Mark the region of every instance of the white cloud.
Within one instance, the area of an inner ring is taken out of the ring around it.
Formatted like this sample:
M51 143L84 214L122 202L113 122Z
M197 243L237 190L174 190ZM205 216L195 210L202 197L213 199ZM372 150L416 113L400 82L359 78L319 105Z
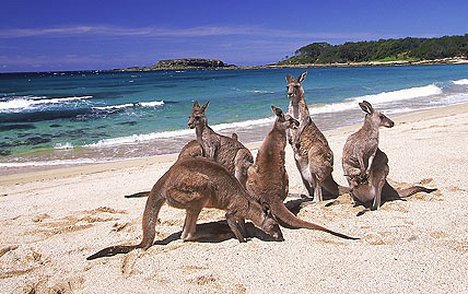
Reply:
M286 30L271 29L255 26L201 26L189 28L169 28L149 27L129 28L103 25L97 26L80 25L74 26L43 28L22 28L0 29L0 38L7 39L35 37L59 37L82 36L106 36L151 37L163 37L168 38L191 37L228 36L232 35L253 36L273 37L278 38L324 39L367 39L373 37L373 34L364 32L349 33L331 32L301 32Z

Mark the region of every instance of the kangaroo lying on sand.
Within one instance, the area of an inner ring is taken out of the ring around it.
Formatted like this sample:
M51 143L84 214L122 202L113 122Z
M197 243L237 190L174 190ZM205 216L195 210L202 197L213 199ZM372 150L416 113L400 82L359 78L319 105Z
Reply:
M87 258L89 260L106 256L111 256L121 253L127 253L136 248L146 249L152 246L155 235L155 227L161 206L166 202L171 206L186 210L186 216L183 229L182 238L186 241L193 241L197 239L196 230L196 222L200 212L205 207L225 210L227 222L239 242L245 242L246 231L242 225L245 218L249 219L257 226L277 240L282 240L282 233L277 223L272 216L267 204L261 205L253 199L242 185L221 165L213 161L203 158L190 158L178 161L156 182L151 191L144 210L142 223L143 231L142 241L138 245L122 246L113 246L106 248Z
M323 200L322 193L328 196L337 196L343 193L349 192L348 188L340 186L335 182L332 176L333 166L333 153L329 146L325 137L315 124L310 117L308 107L304 98L304 90L301 83L305 78L308 72L304 72L296 79L288 74L286 78L287 84L287 94L290 100L289 107L289 114L300 122L300 128L296 130L289 130L288 137L289 141L293 148L297 167L301 174L302 180L310 196L314 195L314 202L318 202Z
M226 167L229 172L233 173L242 185L245 186L247 170L250 165L253 164L253 157L249 150L241 143L237 139L237 135L233 135L236 139L230 138L219 134L213 131L208 125L208 121L206 117L205 112L209 104L209 101L202 106L199 105L198 101L195 101L188 122L188 127L196 129L197 140L201 147L203 156L215 161Z
M370 210L377 210L381 205L382 201L382 197L393 198L404 198L419 192L430 193L438 189L430 189L419 186L415 186L397 191L389 185L386 179L389 172L388 159L385 153L378 148L379 138L379 127L385 127L390 128L394 126L394 122L379 111L375 111L369 102L364 101L358 104L366 114L363 126L356 132L349 136L344 146L343 152L342 163L343 170L348 181L351 187L351 195L354 203L359 202L366 205L371 202Z
M282 110L272 105L272 110L277 116L272 129L265 138L258 152L255 163L249 168L246 187L252 196L256 197L257 201L268 204L273 215L283 226L296 229L304 228L323 231L347 239L356 239L330 230L321 226L301 220L288 210L283 202L288 194L288 176L285 167L286 129L297 129L300 123L288 114L284 114Z

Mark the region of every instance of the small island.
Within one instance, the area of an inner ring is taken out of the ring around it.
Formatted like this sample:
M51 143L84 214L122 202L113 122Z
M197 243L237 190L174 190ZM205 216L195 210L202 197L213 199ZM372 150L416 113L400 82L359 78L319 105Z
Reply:
M136 67L130 67L121 69L117 69L117 71L141 71L164 70L170 70L193 69L209 69L228 68L232 68L237 66L229 64L217 59L186 58L176 59L161 60L154 64L150 66Z

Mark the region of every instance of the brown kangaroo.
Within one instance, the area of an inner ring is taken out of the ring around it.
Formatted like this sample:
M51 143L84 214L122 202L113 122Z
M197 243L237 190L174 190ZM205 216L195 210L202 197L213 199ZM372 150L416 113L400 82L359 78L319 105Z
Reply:
M188 126L193 129L196 129L197 140L201 147L203 156L215 161L226 167L229 172L233 173L242 185L245 186L248 167L253 163L253 157L249 150L241 143L237 139L237 135L235 135L235 139L221 135L212 130L208 125L208 121L206 117L205 112L209 104L209 101L202 106L195 100L188 122Z
M369 102L364 101L358 104L366 114L363 126L359 130L348 137L343 149L342 166L346 177L351 187L351 195L354 203L359 202L365 205L371 202L370 210L376 210L381 206L383 196L387 199L395 199L407 197L419 192L430 193L438 189L430 189L419 186L415 186L398 191L389 185L386 179L389 172L388 160L387 155L378 148L379 140L379 127L385 127L390 128L394 126L394 122L380 112L375 110Z
M333 166L333 153L329 146L325 137L315 124L310 117L308 107L304 98L304 90L302 86L302 82L305 78L308 72L304 72L296 79L289 74L286 76L287 86L287 94L290 100L289 107L289 114L300 122L300 127L296 130L289 130L288 135L289 141L293 148L297 167L301 174L302 180L310 196L314 195L314 202L318 202L323 200L323 194L330 196L336 197L340 194L349 192L348 188L340 186L336 183L332 176Z
M295 229L304 228L323 231L347 239L357 239L330 230L324 227L304 221L298 218L286 208L283 202L288 194L288 175L285 166L286 129L297 129L300 123L288 114L284 114L282 110L272 105L272 110L277 116L272 129L265 138L258 152L255 163L249 168L246 187L252 196L256 197L257 201L268 204L274 217L278 220L280 224L286 227Z
M253 199L242 185L221 165L213 161L201 157L184 159L176 162L154 185L147 200L142 220L143 234L142 240L138 245L122 246L112 246L104 249L88 257L88 260L106 256L111 256L121 253L127 253L137 248L147 249L152 246L155 235L155 227L161 206L166 202L171 206L186 210L186 216L183 229L182 238L186 241L193 241L197 239L196 230L196 222L200 212L205 207L225 210L227 222L239 242L245 242L246 231L242 225L245 218L249 219L257 226L277 240L282 240L282 233L277 223L272 216L267 204L261 205Z
M197 140L192 140L187 143L182 149L179 154L177 160L180 160L186 158L202 157L202 150L200 145ZM126 198L131 198L146 197L149 195L150 191L141 191L143 192L139 192L123 196ZM232 134L232 139L237 140L238 140L238 135L235 133Z

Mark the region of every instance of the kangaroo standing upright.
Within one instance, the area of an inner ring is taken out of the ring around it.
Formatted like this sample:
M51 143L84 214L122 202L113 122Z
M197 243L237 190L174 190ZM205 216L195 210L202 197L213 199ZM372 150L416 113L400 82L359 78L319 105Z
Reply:
M332 176L333 166L333 153L329 146L325 137L312 120L310 116L307 104L304 98L304 90L302 86L302 82L305 78L308 72L304 72L296 79L289 74L286 76L287 86L287 95L290 100L289 107L289 114L300 122L300 127L296 130L289 130L288 139L293 148L296 165L301 174L302 180L310 196L314 195L314 201L318 202L323 200L323 194L337 196L341 193L350 191L347 188L339 186L334 180Z
M246 186L251 196L255 197L260 203L266 203L270 207L272 215L278 220L281 225L295 229L303 228L323 231L347 239L356 239L330 230L324 227L304 221L298 218L286 208L283 202L288 194L288 186L289 182L285 164L286 129L297 129L300 123L288 114L284 114L282 110L272 105L272 110L277 116L272 129L265 138L259 150L254 164L249 168Z
M137 248L147 249L152 245L155 237L155 227L160 209L165 202L174 207L187 210L183 229L182 238L186 241L196 240L196 222L200 212L205 207L222 209L226 211L227 223L239 241L244 242L246 237L245 228L241 226L246 218L251 220L257 226L277 240L282 240L282 233L277 223L272 216L267 203L262 206L251 197L243 186L221 165L205 158L198 157L179 160L159 179L153 187L147 200L142 220L143 234L142 241L138 245L108 247L87 258L89 260L101 257L114 255L120 253L127 253Z
M385 127L390 128L394 126L394 122L380 112L375 110L369 102L364 101L358 104L366 114L363 126L359 130L348 137L343 149L342 166L346 177L351 187L351 195L354 202L360 202L366 205L371 202L371 210L377 210L381 205L382 201L382 197L397 197L401 198L410 196L418 192L423 192L430 193L436 190L419 186L415 186L405 189L399 191L390 186L386 179L389 172L388 159L385 153L378 148L379 140L379 127Z
M233 136L235 139L221 135L212 130L208 125L208 121L206 117L205 112L209 104L209 101L202 106L195 100L188 122L188 127L196 129L197 140L201 147L203 156L215 161L226 167L228 171L235 175L235 176L243 186L245 186L247 170L252 163L253 165L253 157L249 150L241 143L237 139L237 135Z

